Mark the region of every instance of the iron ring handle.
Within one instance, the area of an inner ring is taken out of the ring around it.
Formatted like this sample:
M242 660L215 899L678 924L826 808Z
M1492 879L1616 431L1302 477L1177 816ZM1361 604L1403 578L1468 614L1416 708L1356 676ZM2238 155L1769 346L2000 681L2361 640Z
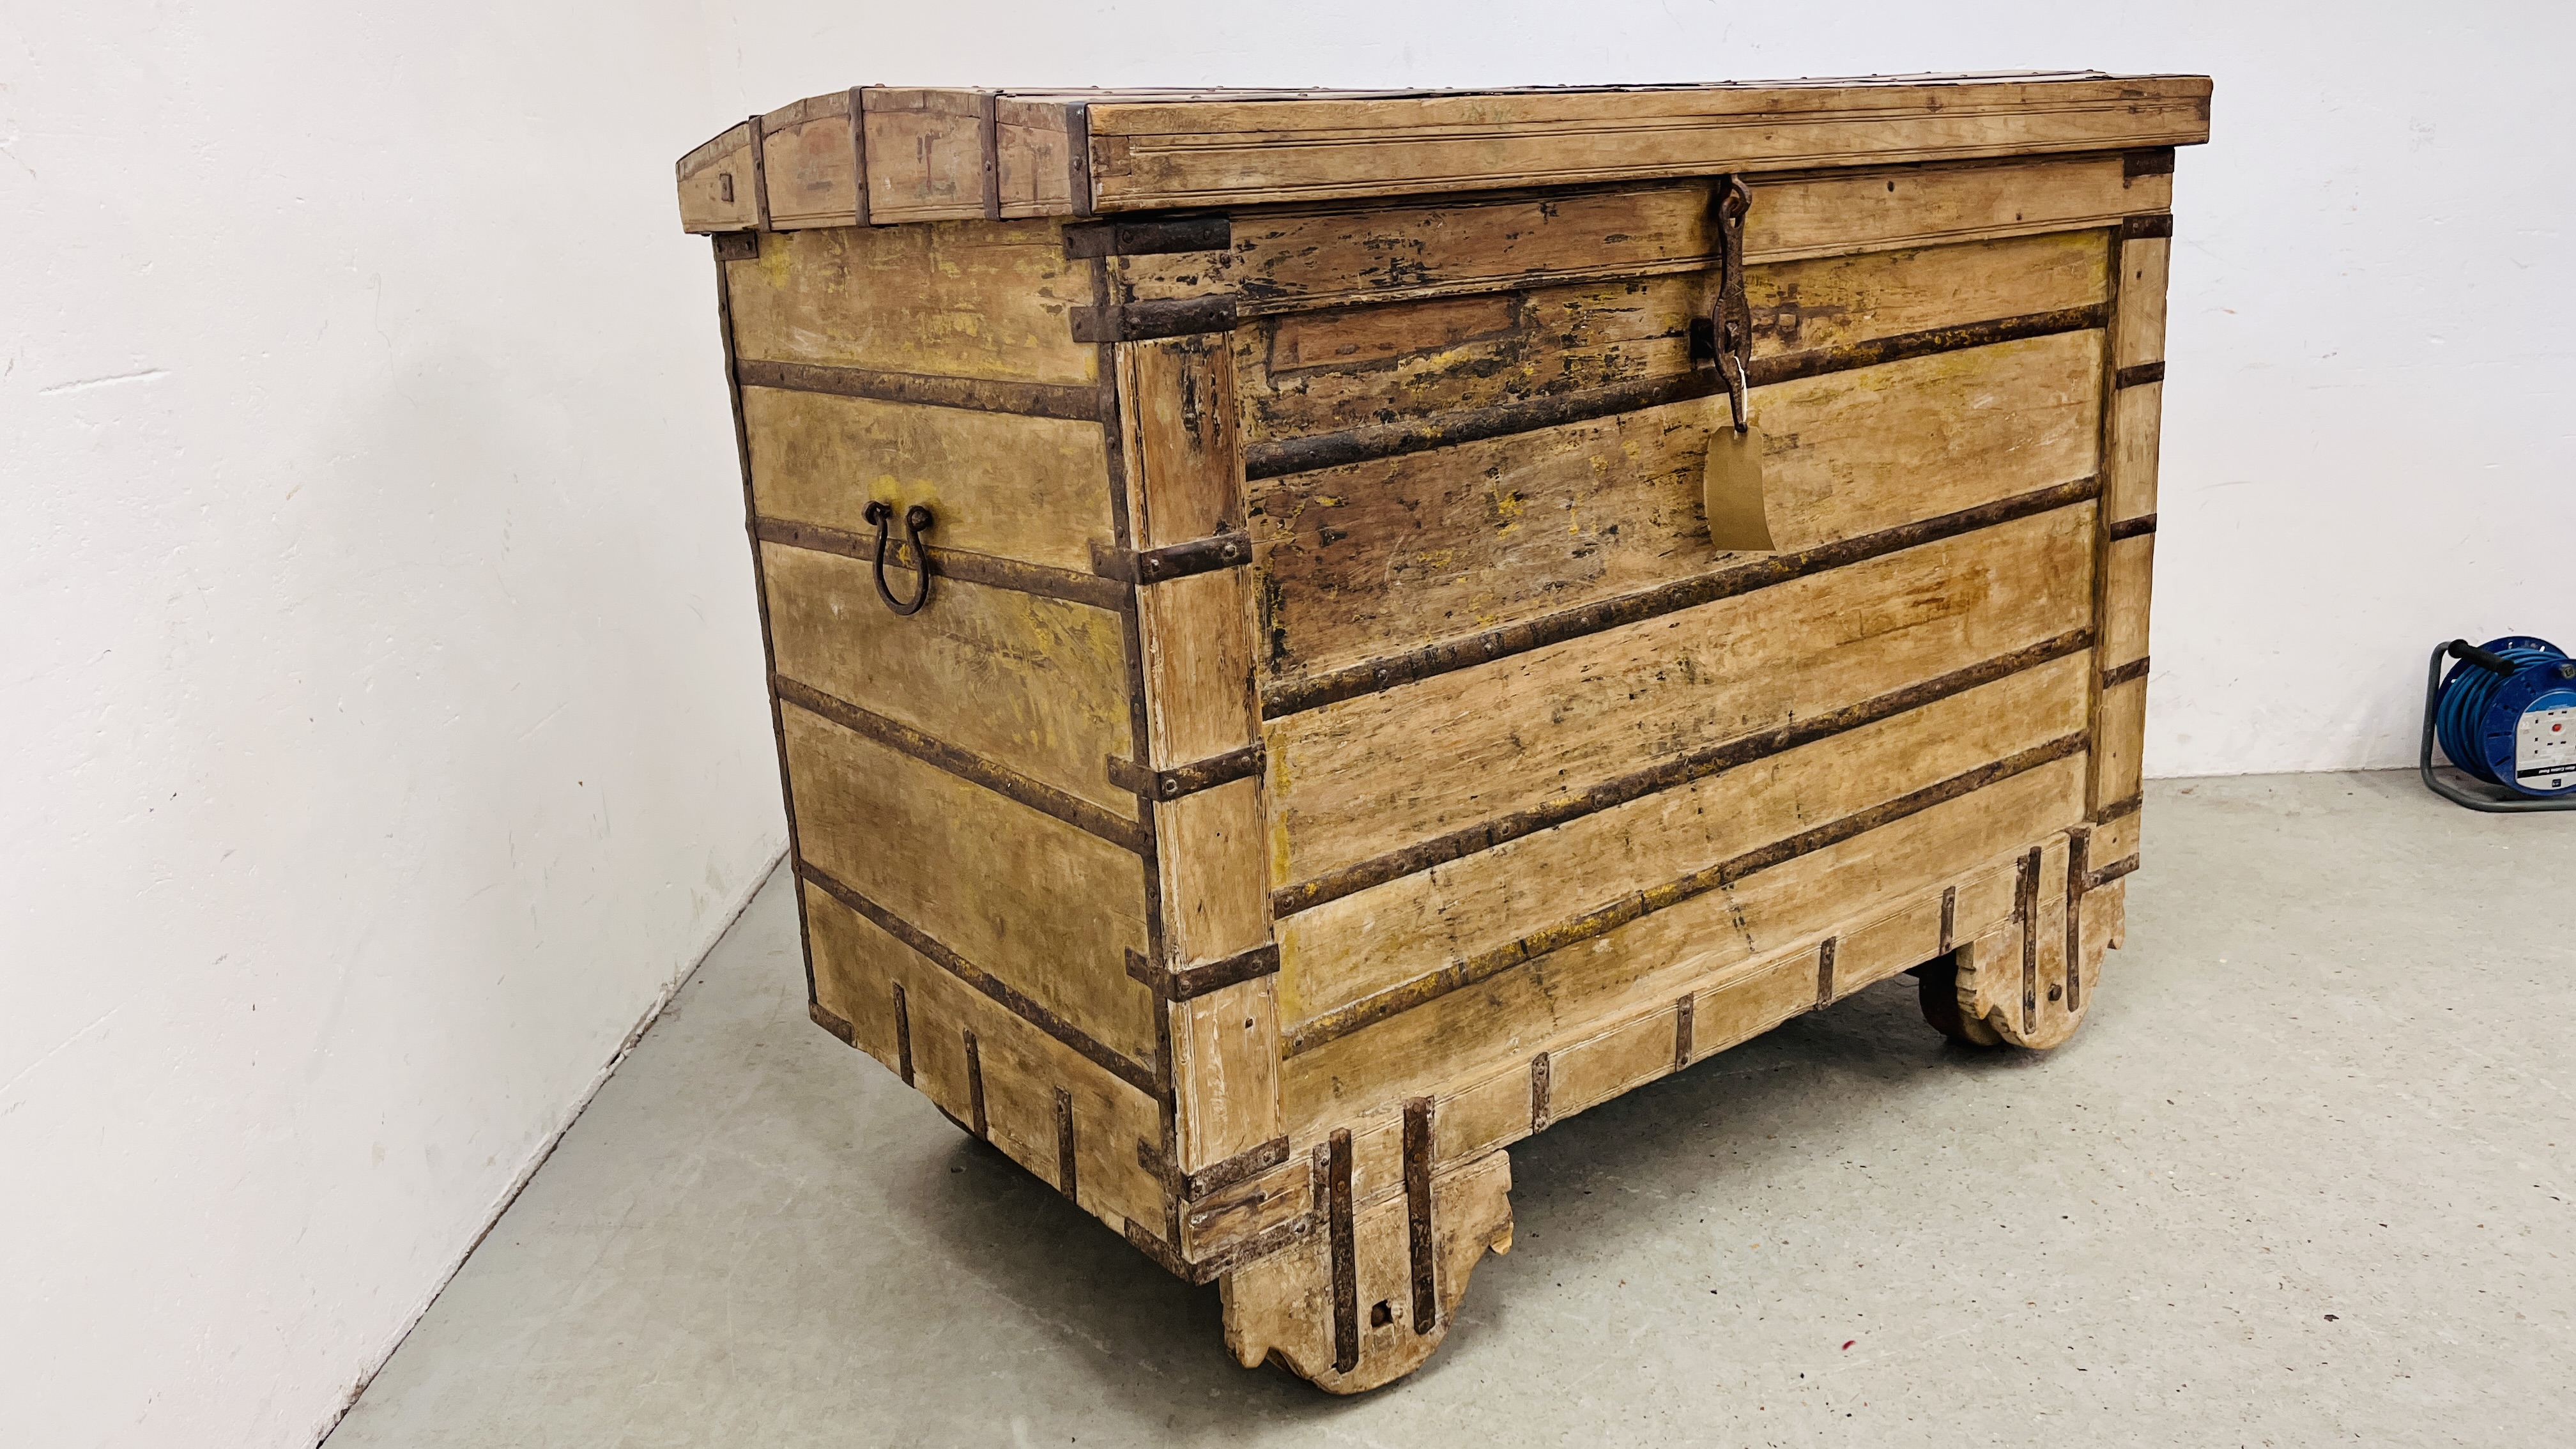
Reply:
M902 601L889 589L884 575L890 523L895 515L892 505L882 501L871 501L862 516L877 528L873 573L876 590L887 607L899 617L917 613L926 603L930 587L931 570L921 534L933 525L933 515L926 506L915 504L905 510L902 517L905 532L904 545L909 551L917 572L917 586L909 602Z

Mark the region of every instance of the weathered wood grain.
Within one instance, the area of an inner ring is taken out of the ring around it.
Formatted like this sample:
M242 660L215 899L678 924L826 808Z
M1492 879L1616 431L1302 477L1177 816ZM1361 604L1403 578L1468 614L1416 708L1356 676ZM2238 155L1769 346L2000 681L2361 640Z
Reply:
M793 231L763 236L758 259L729 266L737 349L744 358L837 365L938 376L1069 384L1099 383L1099 349L1072 341L1067 310L1093 304L1091 266L1064 258L1059 223L952 223Z
M2072 507L1592 636L1271 721L1264 730L1269 765L1274 883L1284 885L1620 774L1640 763L1836 708L1908 679L1927 678L2081 627L2092 609L2091 508Z
M2126 241L2121 248L2120 304L2116 326L2115 366L2126 368L2163 361L2171 240L2162 237Z
M1272 202L1322 196L1372 196L1797 168L2190 144L2207 139L2209 82L2195 77L2064 78L1810 83L1797 86L1429 95L1406 98L1128 103L1106 100L1091 107L1096 199L1103 210Z
M1125 972L1125 953L1145 947L1143 872L1136 855L988 790L789 706L782 717L805 858L970 961L1132 1060L1156 1059L1152 997Z
M856 135L850 111L856 92L840 91L804 99L762 116L763 171L770 225L779 230L852 225L862 220Z
M1236 333L1247 440L1258 442L1410 420L1693 371L1690 325L1707 314L1704 273L1615 280L1267 318ZM2107 297L2107 234L2095 231L1756 267L1746 273L1756 358L1839 347L1965 322L2068 310L2101 304Z
M2105 552L2100 658L2106 672L2148 657L2150 597L2155 537L2149 534L2108 542Z
M915 1085L952 1114L970 1122L973 1106L961 1032L974 1032L989 1141L1044 1181L1058 1182L1053 1092L1060 1087L1073 1094L1079 1156L1079 1206L1114 1223L1127 1218L1157 1223L1161 1216L1163 1186L1139 1166L1134 1144L1158 1133L1158 1108L1150 1096L1117 1078L966 986L810 882L800 883L812 927L818 1002L850 1023L855 1044L892 1069L899 1067L892 988L903 987Z
M868 207L871 223L926 222L986 217L989 185L985 139L986 92L953 89L869 87L864 94Z
M2106 518L2119 521L2156 514L2162 383L2118 389L2113 395L2111 437L2106 456L2104 502Z
M694 233L749 230L760 224L760 206L752 124L747 122L734 126L681 158L677 165L679 207L684 231Z
M868 564L828 553L763 544L775 666L780 673L969 751L1133 821L1138 802L1108 779L1105 760L1133 752L1123 629L1118 616L1087 606L952 579L940 581L938 605L906 618L894 615L876 598Z
M2096 809L2137 797L2142 787L2142 752L2147 680L2143 678L2102 690L2095 720L2097 772L2093 788L2093 804Z
M2070 758L2035 769L1639 918L1605 935L1535 960L1289 1059L1282 1076L1291 1140L1310 1140L1325 1122L1348 1119L1381 1104L1506 1072L1535 1052L1582 1039L1636 1012L1658 1010L1683 990L1716 984L1730 965L1759 962L1854 916L1873 917L1882 904L1933 887L1961 862L1991 859L2021 841L2040 839L2080 818L2085 770L2082 758ZM1724 1004L1703 1000L1695 1014L1695 1031L1725 1020ZM1813 961L1790 998L1802 1010L1814 1003Z
M2089 704L2088 659L2076 655L1747 766L1606 810L1323 905L1281 922L1283 1008L1290 1028L1446 964L1475 959L1560 927L1635 893L2046 743L2084 728Z
M743 408L751 445L754 501L761 515L873 535L863 511L871 501L933 509L932 544L1089 574L1096 550L1116 544L1103 429L1094 423L753 387L743 389Z
M1221 333L1122 345L1118 350L1129 452L1135 472L1130 511L1138 549L1162 548L1243 530L1244 491L1238 445L1235 370L1229 338Z
M1707 273L1716 261L1708 181L1695 181L1529 197L1447 198L1374 207L1238 213L1230 250L1119 258L1109 272L1115 299L1123 302L1230 296L1244 316L1662 275ZM1758 180L1745 234L1749 266L1810 257L2102 228L2165 206L2161 193L2125 183L2118 157L1993 166L1909 168L1866 175Z
M1255 484L1252 523L1266 670L1277 677L1309 674L1702 573L1730 559L1709 546L1700 507L1706 437L1721 403L1707 400ZM1756 388L1752 408L1765 433L1764 486L1775 539L1784 550L1802 549L1956 511L2090 474L2098 438L2100 334L2075 332Z

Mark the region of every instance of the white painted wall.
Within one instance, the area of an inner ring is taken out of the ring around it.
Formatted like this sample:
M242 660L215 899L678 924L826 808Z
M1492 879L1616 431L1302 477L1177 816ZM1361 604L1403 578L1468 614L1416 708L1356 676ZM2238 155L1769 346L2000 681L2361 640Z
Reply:
M623 5L610 25L551 4L11 4L0 15L0 726L0 1443L18 1448L304 1445L393 1344L646 1011L711 942L784 843L706 245L676 234L669 162L733 105L707 89L708 36L693 5Z
M2038 3L1322 3L1240 10L1172 0L935 6L832 3L9 4L0 26L0 436L10 524L0 537L0 1242L0 1443L220 1446L303 1443L383 1355L637 1021L716 932L781 842L704 243L676 234L668 162L736 115L849 83L1476 85L2062 66L2214 72L2218 145L2184 154L2179 180L2150 769L2165 774L2396 764L2410 756L2420 653L2438 637L2524 629L2576 642L2564 542L2576 522L2568 423L2552 386L2569 364L2571 163L2557 141L2555 66L2576 24L2543 4L2289 6L2178 0L2145 11Z

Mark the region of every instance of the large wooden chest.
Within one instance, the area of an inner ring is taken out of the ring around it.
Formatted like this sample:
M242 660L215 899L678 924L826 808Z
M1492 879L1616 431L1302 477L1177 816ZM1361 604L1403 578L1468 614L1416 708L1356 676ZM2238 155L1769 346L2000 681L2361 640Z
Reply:
M815 1017L1178 1275L1221 1283L1229 1347L1346 1392L1407 1373L1438 1343L1481 1254L1508 1248L1510 1143L1892 974L1915 972L1932 1022L1963 1041L2047 1048L2085 1016L2135 860L2173 147L2207 138L2207 80L2079 74L1494 93L1000 92L866 88L808 99L730 129L679 163L684 224L713 234ZM1712 439L1752 439L1770 550L1717 549L1703 502Z

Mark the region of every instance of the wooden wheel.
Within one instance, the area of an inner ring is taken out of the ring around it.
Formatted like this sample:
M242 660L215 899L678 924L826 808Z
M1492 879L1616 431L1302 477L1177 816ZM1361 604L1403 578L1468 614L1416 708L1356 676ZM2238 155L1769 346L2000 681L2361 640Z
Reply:
M2098 990L2103 952L2117 943L2124 925L2124 883L2114 882L2072 900L2027 894L2025 911L2006 926L1916 969L1920 1004L1926 1022L1956 1042L1985 1047L2011 1045L2034 1049L2050 1049L2068 1040L2080 1026Z
M1403 1193L1354 1209L1345 1197L1333 1205L1331 1218L1286 1248L1235 1270L1219 1280L1227 1346L1247 1369L1275 1361L1333 1394L1357 1394L1391 1382L1417 1369L1443 1341L1473 1269L1487 1252L1509 1252L1512 1232L1509 1159L1498 1151L1430 1180L1429 1211L1417 1222Z

